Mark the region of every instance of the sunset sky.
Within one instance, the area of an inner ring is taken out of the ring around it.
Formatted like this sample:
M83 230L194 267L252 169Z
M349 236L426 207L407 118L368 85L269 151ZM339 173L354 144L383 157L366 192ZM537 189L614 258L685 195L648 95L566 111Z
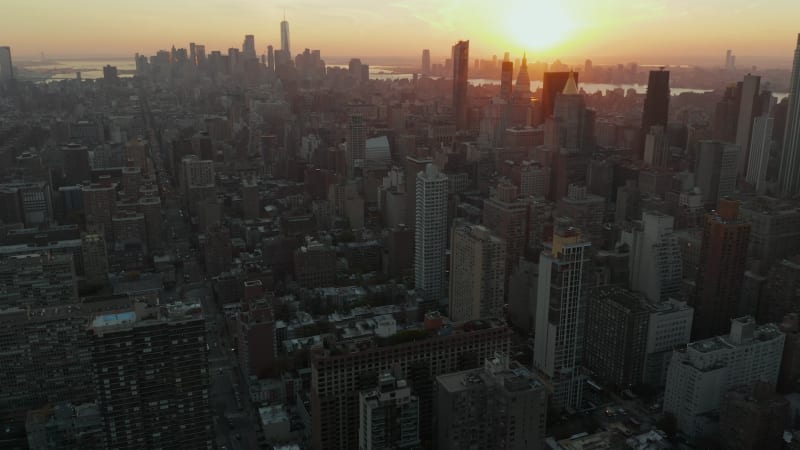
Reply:
M4 0L0 15L0 45L10 45L16 59L37 58L41 51L49 57L131 56L135 51L150 55L160 48L187 47L189 42L205 43L207 50L241 47L244 34L254 34L259 54L270 44L279 46L279 25L284 9L291 28L293 53L301 52L303 48L322 49L323 58L418 57L422 48L430 48L435 63L448 56L450 46L459 39L471 40L471 57L486 57L508 51L516 55L527 49L530 59L580 61L589 56L597 62L684 63L722 64L725 49L733 48L739 66L789 66L800 25L800 1L796 0L601 0L512 0L500 1L464 0L309 0L277 1L257 0L140 0L128 2L113 0Z

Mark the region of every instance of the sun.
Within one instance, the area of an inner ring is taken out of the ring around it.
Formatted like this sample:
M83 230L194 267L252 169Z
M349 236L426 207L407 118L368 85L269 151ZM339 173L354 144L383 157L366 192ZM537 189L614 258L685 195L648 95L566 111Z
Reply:
M556 1L530 0L512 0L504 24L507 29L508 38L519 45L532 50L544 50L549 49L567 40L577 28L577 25L560 3Z

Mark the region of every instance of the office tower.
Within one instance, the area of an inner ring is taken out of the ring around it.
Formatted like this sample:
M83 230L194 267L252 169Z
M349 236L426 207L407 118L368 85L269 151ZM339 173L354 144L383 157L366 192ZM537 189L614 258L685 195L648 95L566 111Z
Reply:
M563 92L568 79L573 76L576 85L579 81L577 73L567 72L544 72L543 77L541 105L542 103L542 120L544 121L553 115L556 95Z
M685 301L671 299L666 301L656 302L648 302L649 315L642 382L647 385L659 387L664 386L666 382L668 369L674 349L684 346L690 342L694 315L694 309L688 306Z
M472 448L506 450L536 450L544 448L545 428L547 413L547 393L541 381L526 368L515 362L509 362L508 355L498 354L486 359L482 368L441 375L436 378L436 392L437 448L441 450L456 450Z
M700 190L704 204L708 210L715 209L721 199L734 193L736 182L736 160L739 148L734 144L730 144L717 141L700 141L695 164L695 181Z
M664 411L675 415L679 429L691 438L705 435L707 421L702 417L720 412L724 393L737 386L746 385L759 381L767 382L773 391L777 382L785 337L774 324L757 325L752 317L746 316L730 320L729 334L692 342L685 348L674 352L669 366L664 397Z
M741 210L742 218L751 225L750 246L750 257L767 264L777 260L790 257L800 253L800 229L796 226L800 218L800 211L797 207L797 202L762 196L743 204Z
M420 440L431 440L433 436L432 423L434 396L433 389L435 376L476 367L481 360L499 352L508 353L511 331L500 320L491 319L480 322L480 326L448 327L445 332L429 334L427 338L419 338L382 346L374 345L367 351L354 351L353 342L343 341L311 355L311 398L312 448L316 450L347 450L359 447L359 413L357 401L358 393L375 385L377 379L360 376L367 372L378 373L390 372L401 374L410 384L420 403Z
M766 116L759 116L754 119L752 129L746 174L746 181L759 193L763 193L766 189L766 176L772 144L772 137L774 122L774 118Z
M89 148L83 145L74 143L71 143L61 147L61 151L64 163L64 182L67 184L79 184L90 180L90 173L91 169L89 159Z
M600 379L620 387L628 387L642 383L647 343L648 321L650 313L647 302L641 295L621 288L606 287L593 290L589 295L586 312L585 348L584 352L585 366L596 374Z
M696 317L694 322L693 339L700 339L723 334L730 320L736 313L747 259L750 230L750 225L739 217L739 202L731 200L722 199L717 210L707 214L704 226L696 289L692 298L692 305L695 309Z
M663 127L659 126L655 126L650 129L645 138L644 157L644 162L651 166L655 167L664 168L669 167L671 157L670 153L669 140Z
M430 50L425 48L422 52L421 71L422 75L431 75L431 67Z
M283 52L283 56L291 60L292 56L290 45L290 40L289 23L285 19L280 23L281 41L281 51Z
M3 351L0 355L0 398L0 416L6 424L24 424L26 415L29 410L68 399L75 402L86 402L94 399L94 386L91 376L87 337L85 331L87 312L77 304L41 308L0 308L0 340L3 344Z
M30 227L40 225L46 225L50 223L53 217L52 206L50 192L50 186L44 182L34 182L32 183L20 183L15 186L18 194L19 204L21 208L22 218L26 226Z
M14 78L10 47L6 46L0 46L0 81L6 81L10 80Z
M254 35L245 35L242 47L242 53L245 59L257 59L256 49L255 48Z
M679 242L674 233L674 217L657 212L651 211L642 214L640 224L628 230L623 230L620 238L620 242L627 245L629 250L629 262L630 284L631 289L641 292L651 301L662 301L680 297L682 278L682 262Z
M509 61L503 61L502 64L501 75L500 96L508 101L511 99L513 90L513 62Z
M469 41L460 41L452 47L453 73L453 114L455 118L456 128L457 131L466 131L468 128L468 110L469 106L468 95L469 45Z
M205 324L200 305L177 303L151 307L139 303L133 308L113 313L102 312L92 317L88 330L93 374L96 382L98 401L105 420L105 447L121 449L156 448L212 449L214 444L209 406L209 378Z
M195 65L197 65L197 52L196 43L192 42L190 42L189 47L189 60L190 64Z
M526 55L524 53L515 86L514 91L514 95L520 98L525 99L529 99L531 91L530 80L529 73L528 72Z
M510 274L514 266L523 254L527 244L528 228L528 204L519 198L517 187L506 180L502 180L497 186L493 195L483 201L483 209L482 224L488 228L506 243L506 273Z
M733 144L736 140L737 131L736 127L739 119L739 109L741 101L741 95L742 83L736 83L727 86L721 100L716 104L712 129L712 139Z
M351 114L349 122L347 148L348 176L351 178L355 178L356 168L362 168L366 157L366 137L367 133L365 119L363 114Z
M800 385L800 318L797 313L792 313L786 315L780 323L778 328L786 335L784 345L778 382L777 391L784 394L797 392Z
M108 84L116 83L119 80L117 67L109 65L103 66L103 81Z
M771 267L768 272L762 300L759 304L757 319L762 322L780 323L786 315L794 312L795 308L797 292L800 292L800 259L796 256L779 261Z
M547 244L539 259L539 273L535 330L534 367L544 375L553 406L559 410L580 407L585 378L581 368L583 360L584 336L588 276L590 272L588 254L591 244L583 240L579 232L564 223L557 223L551 243Z
M645 99L641 127L641 142L638 157L642 159L644 150L644 135L654 126L661 126L666 130L669 116L669 103L670 99L669 76L670 72L662 69L658 71L650 71L649 75L647 93Z
M99 226L103 226L107 238L110 238L112 233L112 217L116 209L116 183L106 182L83 185L82 187L84 211L87 225Z
M549 147L557 151L561 150L571 153L591 152L591 124L587 122L587 111L584 98L579 92L574 77L569 77L566 82L563 91L557 94L554 101L554 107L551 118L546 121L547 124L545 142Z
M424 170L416 174L415 247L414 261L415 287L417 295L429 302L439 302L443 299L446 242L447 230L447 206L448 180L446 175L440 172L436 166L428 163Z
M781 194L786 197L792 197L800 193L800 34L798 34L797 45L795 50L789 96L785 130L779 169L779 180Z
M458 224L453 227L452 234L449 300L449 317L455 322L462 322L491 317L502 317L504 301L505 285L506 244L503 240L491 234L490 230L484 226L478 225Z
M140 167L130 166L126 166L121 168L121 176L122 192L124 200L137 200L139 195L139 190L141 186L142 175Z
M237 354L242 372L248 375L262 378L266 376L274 366L277 353L277 345L275 331L275 321L272 307L266 297L260 280L244 281L244 298L241 303L241 310L236 314L235 335L238 345Z
M419 401L406 380L398 379L390 373L383 373L378 377L378 387L359 392L359 450L386 449L411 449L418 448L420 444L419 431Z
M348 64L348 72L351 78L358 79L360 78L361 67L363 64L359 58L352 58Z
M513 326L525 333L530 333L533 329L535 323L538 281L538 267L536 263L525 259L521 259L509 276L508 287L508 319Z
M605 205L605 198L588 193L586 186L573 184L569 184L567 196L559 199L555 213L556 217L566 217L570 219L572 224L580 230L583 237L590 242L597 248L602 247L604 240L603 233L604 227Z
M267 65L268 71L273 72L275 71L275 58L274 49L272 45L267 46Z
M82 236L81 241L81 255L84 274L87 284L94 286L104 284L107 279L109 267L105 238L102 234L94 233L87 233Z
M760 91L760 76L747 74L742 83L738 118L736 128L736 138L735 142L738 147L739 152L737 156L737 174L742 177L747 174L748 154L754 117L759 113L760 106L758 102Z
M118 210L112 217L114 250L119 252L135 248L139 250L142 254L149 254L149 250L147 247L147 236L145 219L143 214L135 211L127 210Z
M155 193L148 193L139 199L137 206L138 211L143 215L146 227L146 240L147 246L150 252L154 252L163 248L162 225L163 221L162 216L160 197Z
M294 252L294 262L295 276L297 281L300 286L308 288L315 288L333 286L336 280L336 252L335 248L307 237L306 243Z
M78 296L74 265L72 255L45 253L28 253L19 255L11 256L0 259L0 283L4 288L0 293L0 305L9 306L31 307L42 306L54 306L71 303L77 300Z
M735 450L755 450L769 448L782 448L784 444L784 428L790 416L790 403L786 398L775 393L774 387L768 383L756 382L749 385L738 386L725 393L720 411L719 438L723 448Z
M260 196L258 183L253 179L243 179L241 184L242 198L242 212L245 220L257 220L260 216Z

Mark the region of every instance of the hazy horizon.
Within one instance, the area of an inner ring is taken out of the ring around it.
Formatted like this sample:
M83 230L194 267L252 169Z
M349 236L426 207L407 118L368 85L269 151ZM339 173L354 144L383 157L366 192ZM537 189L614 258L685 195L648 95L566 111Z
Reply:
M111 4L97 0L80 0L69 4L49 1L36 4L27 1L11 0L0 20L4 40L0 45L10 45L17 61L38 60L42 51L50 59L128 58L137 53L149 55L172 46L187 48L190 41L205 45L207 51L240 48L245 34L255 35L258 54L265 52L267 45L280 46L279 25L284 13L291 26L292 54L300 53L305 48L321 50L324 59L333 62L358 57L376 64L412 64L419 60L422 48L430 48L434 63L449 57L450 46L459 39L471 40L470 58L489 58L507 51L519 56L526 50L530 61L561 61L575 65L590 57L597 65L622 63L721 66L727 48L736 53L738 67L789 67L799 28L794 19L800 15L800 2L778 0L771 2L708 0L699 4L686 0L644 0L632 3L618 0L599 2L569 0L556 4L539 0L512 0L488 7L477 0L422 1L408 0L377 4L363 0L342 0L334 4L317 0L308 0L272 5L253 0L190 2L179 0L168 3L142 0L134 4Z

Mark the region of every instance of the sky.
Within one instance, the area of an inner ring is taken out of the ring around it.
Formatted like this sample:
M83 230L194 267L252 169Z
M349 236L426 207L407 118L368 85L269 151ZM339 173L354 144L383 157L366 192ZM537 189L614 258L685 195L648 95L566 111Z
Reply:
M469 39L471 58L527 52L530 60L580 62L590 57L598 64L636 61L642 64L687 64L722 65L726 49L733 49L739 66L784 67L790 65L800 26L800 0L515 0L198 0L4 0L0 15L0 45L10 45L15 59L38 58L42 51L48 58L127 57L137 52L149 55L160 49L187 47L190 41L206 45L207 51L241 46L244 34L254 34L259 54L270 44L279 47L279 23L285 14L291 28L293 54L306 48L319 49L328 62L357 56L369 63L371 58L418 60L422 48L430 48L434 63L449 57L451 45L461 39Z

